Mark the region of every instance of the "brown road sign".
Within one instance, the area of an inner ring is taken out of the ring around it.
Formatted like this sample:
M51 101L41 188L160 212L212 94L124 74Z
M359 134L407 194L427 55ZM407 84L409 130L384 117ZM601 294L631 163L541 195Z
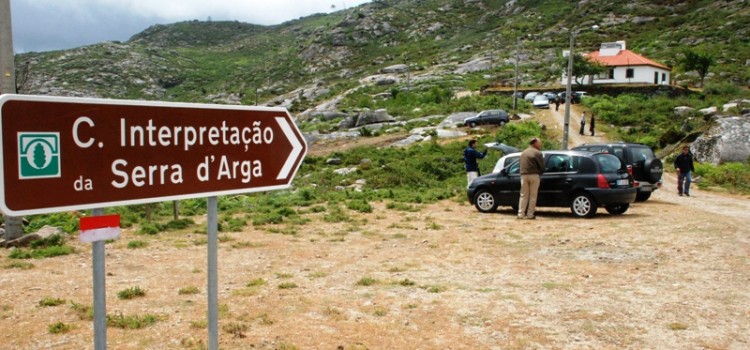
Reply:
M277 108L117 100L88 99L14 95L3 95L0 99L0 144L2 148L2 166L0 176L0 210L9 215L25 215L182 199L283 189L288 188L308 148L304 138L286 109Z

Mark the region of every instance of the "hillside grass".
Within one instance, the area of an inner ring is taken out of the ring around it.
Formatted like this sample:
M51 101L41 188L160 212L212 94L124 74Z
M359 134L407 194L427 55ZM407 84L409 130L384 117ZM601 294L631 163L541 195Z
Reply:
M646 144L657 150L680 141L691 133L704 130L710 126L711 119L702 115L698 110L713 106L720 106L734 99L745 99L750 97L750 92L729 83L707 85L703 92L676 98L665 96L651 96L636 94L623 94L616 97L605 95L589 96L582 101L583 105L592 111L601 121L614 126L613 130L616 134L610 139ZM678 115L674 112L674 107L685 106L694 108L695 112ZM733 113L731 111L722 114Z

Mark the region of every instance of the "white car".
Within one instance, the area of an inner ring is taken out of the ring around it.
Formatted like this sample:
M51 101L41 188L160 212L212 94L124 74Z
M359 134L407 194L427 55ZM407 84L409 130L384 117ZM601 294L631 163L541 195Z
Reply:
M525 95L524 100L531 102L532 102L537 95L539 95L539 92L530 92Z
M518 161L520 158L521 152L516 152L514 153L508 154L502 157L497 161L495 166L492 171L492 173L498 173L505 167L513 163Z
M532 103L535 108L549 108L549 101L548 97L542 94L540 94L535 96Z

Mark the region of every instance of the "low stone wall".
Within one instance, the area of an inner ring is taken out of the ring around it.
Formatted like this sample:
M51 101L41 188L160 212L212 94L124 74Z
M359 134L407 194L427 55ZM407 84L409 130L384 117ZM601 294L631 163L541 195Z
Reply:
M665 85L620 84L622 85L587 85L581 86L575 85L571 86L573 91L585 91L591 95L597 95L604 94L612 96L617 96L621 94L665 95L671 97L675 97L692 94L693 91L681 87ZM528 87L524 86L517 89L517 91L525 93L530 92L561 92L565 91L565 86L551 87ZM513 91L512 87L483 86L481 90L481 94L503 94L512 95Z

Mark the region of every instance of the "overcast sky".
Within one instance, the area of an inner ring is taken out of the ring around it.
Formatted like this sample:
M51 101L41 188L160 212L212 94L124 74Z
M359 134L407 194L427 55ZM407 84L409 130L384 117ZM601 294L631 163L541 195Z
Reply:
M154 24L165 24L196 19L204 21L211 17L213 21L226 20L236 20L253 24L272 25L316 13L335 11L356 6L371 0L159 0L11 0L14 48L16 52L45 51L71 48L106 41L125 41L135 34Z

